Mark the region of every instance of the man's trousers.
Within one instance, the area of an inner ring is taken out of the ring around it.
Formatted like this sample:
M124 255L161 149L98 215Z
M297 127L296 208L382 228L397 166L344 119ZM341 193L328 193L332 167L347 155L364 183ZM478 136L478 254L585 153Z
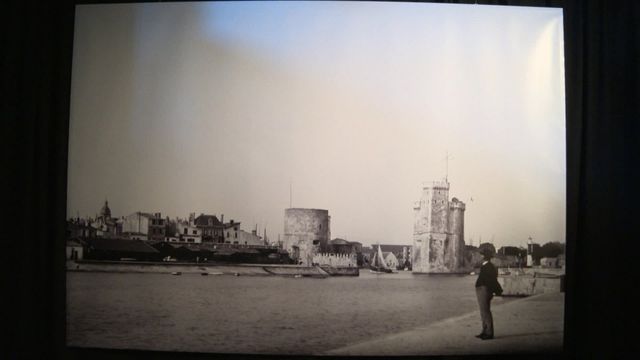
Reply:
M480 286L476 288L476 293L479 306L482 323L482 333L488 336L494 336L492 313L491 315L490 304L493 294L489 290L487 286Z

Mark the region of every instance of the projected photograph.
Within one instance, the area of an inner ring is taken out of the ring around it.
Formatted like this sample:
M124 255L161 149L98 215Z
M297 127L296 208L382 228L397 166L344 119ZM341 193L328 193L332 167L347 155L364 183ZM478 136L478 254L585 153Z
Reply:
M204 2L77 5L75 16L69 131L66 266L68 347L234 354L270 354L363 356L480 354L561 352L563 344L566 190L564 65L562 8L376 2Z

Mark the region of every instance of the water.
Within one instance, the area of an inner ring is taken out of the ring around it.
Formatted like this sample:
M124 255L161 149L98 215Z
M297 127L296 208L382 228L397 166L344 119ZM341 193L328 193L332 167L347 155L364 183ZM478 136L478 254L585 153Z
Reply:
M229 353L295 354L314 354L353 343L412 329L477 309L474 287L475 276L429 276L406 273L376 275L363 270L360 277L335 277L323 279L270 277L202 276L194 273L178 276L150 273L127 274L70 272L67 276L67 342L71 346L110 348Z

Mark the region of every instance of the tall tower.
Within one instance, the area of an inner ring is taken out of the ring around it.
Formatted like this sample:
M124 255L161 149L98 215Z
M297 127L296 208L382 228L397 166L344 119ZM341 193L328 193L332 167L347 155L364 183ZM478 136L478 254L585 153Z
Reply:
M285 209L283 246L289 253L290 257L298 263L308 266L312 264L313 256L318 253L326 251L328 243L330 239L330 217L327 209L317 209L289 208Z
M449 203L449 234L448 245L446 249L445 260L446 258L448 268L454 271L463 268L464 250L464 212L466 208L465 204L454 197Z
M416 273L444 273L459 272L463 266L464 244L464 216L465 204L455 198L449 201L449 184L446 179L442 181L435 181L428 185L424 185L421 200L414 205L414 228L412 262L412 271Z
M445 244L449 230L448 223L449 206L448 202L449 184L446 180L442 181L435 181L428 185L424 185L421 200L414 205L414 250L412 254L412 268L413 272L424 273L443 271L445 270L444 258Z

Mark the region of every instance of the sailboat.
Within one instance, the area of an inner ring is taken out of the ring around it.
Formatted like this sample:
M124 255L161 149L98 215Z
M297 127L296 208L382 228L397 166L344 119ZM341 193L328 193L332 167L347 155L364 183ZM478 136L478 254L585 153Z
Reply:
M374 255L371 261L370 266L370 271L374 273L392 273L392 271L388 266L385 261L379 244L378 245L378 250Z

